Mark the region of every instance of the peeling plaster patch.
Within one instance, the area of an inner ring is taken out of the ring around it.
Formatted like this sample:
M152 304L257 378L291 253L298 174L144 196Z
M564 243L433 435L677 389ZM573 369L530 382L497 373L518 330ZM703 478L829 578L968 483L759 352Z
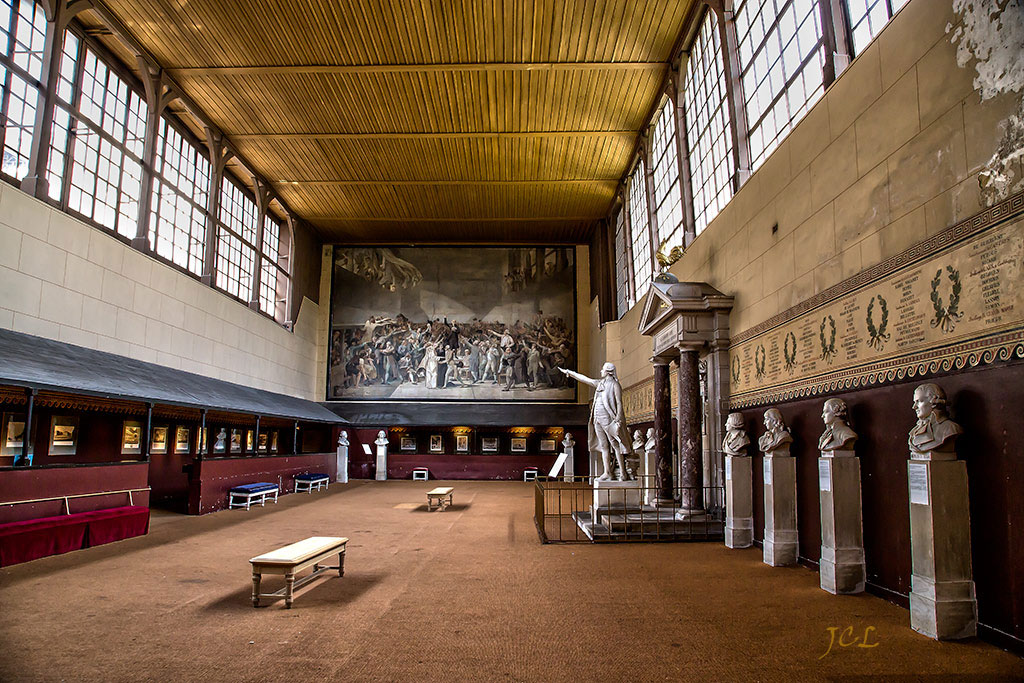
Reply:
M953 0L953 8L961 20L950 40L957 45L957 64L964 69L973 59L976 75L973 82L974 87L979 90L982 101L1004 94L1016 93L1024 90L1024 0ZM1003 131L995 152L979 176L982 199L989 207L1024 186L1024 179L1016 178L1015 163L1018 159L1024 159L1024 97L1022 97L1016 112L999 125ZM947 25L946 33L953 30L951 25Z

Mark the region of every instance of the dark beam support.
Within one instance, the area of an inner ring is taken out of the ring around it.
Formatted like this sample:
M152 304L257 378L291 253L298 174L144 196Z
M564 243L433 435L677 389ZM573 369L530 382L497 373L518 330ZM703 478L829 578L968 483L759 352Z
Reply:
M254 246L255 250L253 281L252 290L249 302L250 309L260 311L260 290L262 278L262 259L265 221L272 196L270 185L262 180L257 176L253 175L254 186L256 190L255 195L257 210L257 221L255 242ZM273 316L273 310L269 313Z
M142 448L141 450L144 460L148 462L150 459L151 433L152 429L153 403L147 401L146 406L147 411L146 415L145 430L142 435L141 444Z
M298 454L298 442L299 426L299 422L295 420L293 428L293 433L292 454Z
M224 137L220 132L210 128L206 128L207 144L211 165L207 203L207 228L205 244L202 281L209 286L215 286L216 280L217 240L217 227L219 216L221 185L226 164L233 157L233 152L227 148Z
M29 454L34 432L33 428L33 418L34 400L37 392L35 388L26 389L27 400L25 421L23 429L22 444L22 448L20 457L14 464L17 466L30 466Z
M154 175L157 152L159 125L161 118L170 102L176 98L174 91L166 85L164 76L160 68L154 66L143 57L138 55L137 60L145 91L147 106L147 115L142 163L141 191L138 211L136 236L132 239L132 247L144 252L150 252L150 224Z
M196 454L196 460L201 459L205 456L206 448L208 441L206 430L206 424L207 410L202 408L201 413L201 419L199 437L197 441Z
M261 416L258 414L255 416L256 420L253 445L253 453L257 453L259 452L258 448Z
M732 180L732 188L734 195L747 180L751 173L751 165L748 138L748 125L744 103L742 83L739 64L738 40L732 3L726 0L728 9L720 12L715 8L719 26L722 47L723 67L725 73L727 102L730 115L730 129L733 145L734 174Z

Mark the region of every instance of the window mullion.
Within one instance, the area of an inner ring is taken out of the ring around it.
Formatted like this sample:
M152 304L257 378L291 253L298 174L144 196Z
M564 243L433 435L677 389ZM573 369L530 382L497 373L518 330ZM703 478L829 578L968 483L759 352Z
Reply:
M202 281L209 286L215 286L218 236L219 226L219 210L221 202L221 185L226 164L233 155L227 147L222 135L207 126L207 144L211 163L207 204L207 227L206 242L204 250L204 264L202 272Z
M21 181L21 190L45 202L48 197L48 181L46 176L49 158L50 142L53 118L53 108L57 100L56 89L63 50L64 30L71 15L64 3L57 3L54 10L51 6L43 5L47 15L47 33L44 40L43 57L40 85L36 92L37 102L27 174Z
M252 290L248 304L251 309L259 310L261 293L262 277L264 225L267 218L269 203L271 198L269 185L261 181L258 177L254 176L254 181L256 192L257 218L254 250L255 248L255 253L253 269Z
M696 237L695 226L695 213L693 199L691 170L688 151L689 145L685 108L682 98L683 88L683 73L682 64L677 64L672 80L671 104L675 118L676 133L675 138L678 180L683 206L683 248L688 247ZM696 22L699 27L701 22Z
M723 68L726 75L726 95L730 116L730 132L732 136L732 151L735 170L732 179L732 191L734 195L749 178L751 173L751 158L749 144L749 127L747 119L739 57L738 40L735 22L735 12L726 12L724 16L719 16L720 39L722 46Z
M77 143L77 127L79 120L76 114L81 105L82 85L85 67L85 58L86 42L79 38L72 86L70 107L67 111L69 115L68 137L63 176L63 183L60 207L63 211L68 211L72 184L72 176L74 165L74 154Z

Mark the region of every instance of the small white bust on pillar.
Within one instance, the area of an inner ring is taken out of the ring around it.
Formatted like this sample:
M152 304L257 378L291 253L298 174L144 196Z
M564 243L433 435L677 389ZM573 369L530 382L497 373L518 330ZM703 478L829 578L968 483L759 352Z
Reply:
M853 449L857 436L847 423L847 406L843 400L833 398L825 401L822 416L826 428L819 440L820 457L818 463L822 545L819 569L821 588L833 594L850 594L864 592L866 578L861 499L860 462Z
M379 481L383 481L387 479L387 448L389 441L385 430L380 430L375 441L376 447L376 474L375 479Z
M645 501L647 505L654 505L657 498L656 475L656 450L655 431L653 427L647 430L643 451L644 456L644 474L648 476L643 481L645 492Z
M966 462L956 459L955 440L963 429L948 417L946 394L937 384L928 383L915 388L913 403L918 420L909 433L908 442L910 457L908 464L912 567L910 602L911 625L914 630L936 639L959 639L975 636L977 627L977 605L972 572L968 486Z
M747 548L753 545L753 520L752 475L751 459L746 448L751 443L744 429L744 421L741 413L730 413L726 423L726 433L722 446L725 458L726 515L725 545L730 548Z
M796 463L790 452L792 437L786 428L779 410L771 408L764 413L764 424L767 430L759 440L759 446L764 456L764 498L765 524L763 548L763 561L772 566L785 566L797 563L798 545L796 495Z
M563 451L567 455L564 465L564 481L571 482L574 477L574 452L575 442L571 433L566 432L562 443Z
M336 481L339 483L348 483L349 478L348 474L349 452L349 448L350 444L346 430L342 430L339 436L337 447L337 464Z

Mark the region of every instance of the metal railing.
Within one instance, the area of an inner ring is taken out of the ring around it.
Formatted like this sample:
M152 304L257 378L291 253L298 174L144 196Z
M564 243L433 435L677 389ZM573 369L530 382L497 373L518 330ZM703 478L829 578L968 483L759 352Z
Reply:
M66 514L70 514L70 505L69 500L90 497L121 494L128 494L128 504L133 506L133 493L151 491L150 487L142 487L144 488L122 489L116 490L63 495L41 498L10 501L0 501L0 506L10 506L24 504L32 504L45 502L62 501L62 511Z
M613 482L607 487L595 488L593 476L560 477L550 478L541 475L535 482L535 522L541 542L546 543L635 542L710 540L724 539L725 496L724 487L673 487L671 499L658 500L659 491L652 477L644 476L632 482ZM700 501L699 509L685 509L680 501Z

